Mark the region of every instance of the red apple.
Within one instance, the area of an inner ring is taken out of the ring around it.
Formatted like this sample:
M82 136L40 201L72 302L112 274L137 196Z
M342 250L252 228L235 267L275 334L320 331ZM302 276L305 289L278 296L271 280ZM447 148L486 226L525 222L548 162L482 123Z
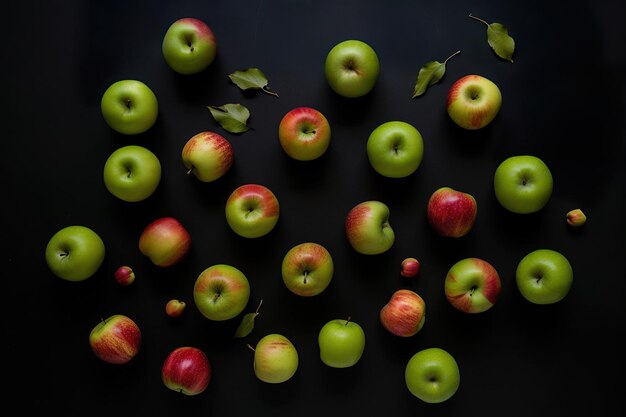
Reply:
M201 349L190 346L183 346L175 349L169 353L164 362L162 368L162 381L167 388L180 393L191 396L202 393L207 387L211 378L211 365L206 355Z
M284 151L291 157L297 160L304 161L314 160L322 156L326 151L329 146L331 137L331 132L329 123L325 116L318 110L308 107L299 107L291 110L282 117L279 125L278 134L280 143Z
M135 279L135 274L132 268L128 266L121 266L117 268L114 274L114 277L117 283L123 286L127 286L133 283Z
M380 321L384 328L394 335L402 337L409 337L418 333L422 328L425 322L425 303L422 297L410 290L406 289L401 289L394 292L388 302L384 305L380 311Z
M141 347L142 337L140 329L134 321L125 315L117 314L111 316L105 320L101 320L91 331L89 337L89 345L96 356L103 361L114 364L124 364L128 362L137 355Z
M149 224L143 231L140 237L139 244L139 249L142 254L148 257L156 265L162 267L168 267L178 263L189 253L191 245L191 238L188 232L178 220L172 217L164 217L156 220Z
M170 299L166 304L165 310L167 315L170 317L179 317L184 311L186 307L186 303L177 299Z
M497 300L501 291L501 281L498 273L494 267L489 263L481 259L475 258L466 258L456 263L451 267L446 276L444 286L444 291L447 299L451 305L460 311L468 313L477 313L485 311L491 308Z
M212 182L222 177L229 170L233 163L234 159L234 155L232 147L229 141L222 136L216 133L208 131L204 131L194 135L187 141L182 150L182 159L184 166L188 169L187 173L195 175L201 182Z
M477 205L476 201L472 195L467 193L456 190L449 187L441 187L432 194L427 204L427 216L429 223L436 232L445 237L452 237L457 238L465 235L473 228L477 214Z
M400 274L404 277L413 277L418 274L420 269L420 265L419 261L415 258L409 257L411 258L406 258L402 261Z

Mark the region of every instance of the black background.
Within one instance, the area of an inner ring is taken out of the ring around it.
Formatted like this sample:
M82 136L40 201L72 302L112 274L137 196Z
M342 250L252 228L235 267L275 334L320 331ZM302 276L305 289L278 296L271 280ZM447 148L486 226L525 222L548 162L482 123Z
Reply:
M3 239L4 281L3 337L5 397L19 398L19 414L104 415L408 415L553 416L574 412L624 414L623 395L625 303L624 256L624 149L626 109L624 3L615 1L299 1L115 1L94 2L12 2L4 16L4 91L2 171L9 193L4 197L6 234ZM193 303L191 288L199 272L215 263L228 263L242 270L252 283L248 312L264 300L254 331L244 339L232 339L240 318L216 324L202 317ZM543 159L554 175L554 192L546 208L530 216L507 213L495 200L492 184L494 170L501 161L514 154L533 154ZM418 172L405 179L385 179L374 172L367 161L365 143L372 129L389 119L411 122L424 136L425 154ZM58 229L75 223L90 227L102 236L108 253L98 273L84 282L67 282L53 276L44 262L44 245ZM130 204L114 198L103 186L102 169L108 154L127 143L146 146L159 157L164 171L159 189L145 201ZM524 254L541 247L556 249L568 257L574 269L574 284L568 297L556 305L538 306L523 300L515 285L514 270ZM377 51L381 65L380 78L373 92L359 99L342 99L329 89L322 71L326 54L337 42L352 38L364 40ZM104 123L99 106L102 93L112 82L128 78L140 79L153 89L159 101L159 121L147 133L131 137L117 134ZM443 279L452 263L469 256L484 258L500 272L503 289L498 303L486 313L471 316L454 310L443 297ZM179 76L168 68L161 55L161 40L170 23L181 17L197 17L210 24L218 40L217 58L207 71L194 76ZM462 384L454 397L439 405L425 404L407 392L403 369L414 352L434 345L448 350L459 362ZM445 98L451 82L472 72L493 80L502 90L503 105L494 123L473 133L456 127L445 113ZM281 201L281 216L276 228L264 238L248 240L236 236L225 223L224 202L234 188L249 181L269 186ZM330 150L316 162L290 161L278 144L277 126L284 113L297 106L317 107L330 120L332 135ZM282 283L279 266L287 249L306 240L326 245L335 260L335 276L321 295L306 299L291 294ZM351 250L344 236L343 221L351 206L373 198L388 204L397 241L388 253L368 257ZM450 186L474 194L480 207L475 227L467 236L454 240L436 236L425 221L426 199L439 186ZM99 361L88 348L88 334L101 317L125 313L140 325L144 341L139 355L126 365L115 366ZM217 131L232 142L236 161L226 176L208 185L186 174L179 154L188 138L203 130ZM192 251L183 263L165 270L155 267L137 251L138 236L148 223L161 216L176 216L192 234ZM205 350L213 366L212 382L203 394L189 398L164 388L159 370L171 349L192 344ZM364 327L368 341L361 361L352 368L336 370L323 365L318 356L317 333L327 320L349 316ZM298 349L301 364L294 378L274 386L255 379L252 368L253 353L246 347L270 332L287 335ZM387 334L378 321L378 311L398 288L412 288L427 301L427 321L421 332L407 340ZM205 106L239 102L251 109L250 132L231 135L216 124ZM505 23L516 42L514 64L498 59L486 43L486 26L468 17L469 12L490 22ZM417 73L424 62L444 59L458 49L462 53L449 61L444 78L418 99L410 99ZM261 68L279 98L258 92L242 92L228 80L227 73L250 67ZM131 287L120 287L113 279L114 270L125 263L135 268L137 279ZM400 261L410 255L422 261L422 271L416 279L399 276ZM187 311L178 320L166 317L163 306L172 297L188 302ZM586 226L575 230L566 225L565 213L579 207L589 216Z

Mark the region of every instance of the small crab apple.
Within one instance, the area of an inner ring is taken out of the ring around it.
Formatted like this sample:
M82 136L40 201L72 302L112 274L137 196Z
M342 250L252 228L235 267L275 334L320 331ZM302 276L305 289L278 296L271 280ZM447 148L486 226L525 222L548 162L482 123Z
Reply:
M127 286L131 284L135 281L135 274L132 268L124 265L117 268L114 274L115 279L118 284L123 286Z
M401 263L401 269L400 274L404 277L413 277L418 274L420 269L420 263L416 258L410 257L404 259Z
M176 299L170 299L166 304L165 310L167 315L170 317L177 317L181 315L184 311L186 307L186 303L183 301Z
M586 216L581 209L576 209L569 211L566 216L567 223L571 226L575 227L579 227L585 224L586 220L587 220Z

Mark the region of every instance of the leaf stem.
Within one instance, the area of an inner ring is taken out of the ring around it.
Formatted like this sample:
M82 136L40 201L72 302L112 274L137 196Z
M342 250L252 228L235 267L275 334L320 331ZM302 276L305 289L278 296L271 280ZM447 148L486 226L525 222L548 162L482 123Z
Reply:
M444 60L443 65L447 64L448 60L449 60L453 57L459 54L460 54L461 51L459 50L457 51Z
M487 26L489 27L489 25L486 21L475 16L470 13L469 16L470 18L474 19L483 23Z
M256 310L256 313L258 316L260 308L263 302L263 300L261 299L259 304Z
M279 97L277 93L271 91L263 87L264 88L261 88L262 91L268 94L272 95L276 97Z
M249 344L245 345L252 351L255 352L255 349Z

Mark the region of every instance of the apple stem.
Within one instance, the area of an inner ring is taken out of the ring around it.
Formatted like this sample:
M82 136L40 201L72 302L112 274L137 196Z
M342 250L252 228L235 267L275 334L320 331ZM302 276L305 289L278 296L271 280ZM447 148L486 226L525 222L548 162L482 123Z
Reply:
M221 294L220 293L216 293L213 298L213 301L215 301L219 298Z
M249 344L245 345L251 350L254 352L255 352L255 349Z
M268 94L272 95L276 97L279 97L277 93L270 91L264 87L260 89L262 89L263 93L264 92Z
M304 271L304 284L308 283L307 282L308 271Z
M190 175L192 173L193 169L193 167L192 167L185 173L188 175Z
M348 316L348 317L344 325L348 325L348 324L351 320L351 316Z
M473 16L470 12L469 17L471 18L481 22L488 26L489 26L489 25L486 21L475 16Z
M459 54L460 54L461 51L459 50L457 51L444 60L443 64L445 65L448 61L449 60L453 57Z

